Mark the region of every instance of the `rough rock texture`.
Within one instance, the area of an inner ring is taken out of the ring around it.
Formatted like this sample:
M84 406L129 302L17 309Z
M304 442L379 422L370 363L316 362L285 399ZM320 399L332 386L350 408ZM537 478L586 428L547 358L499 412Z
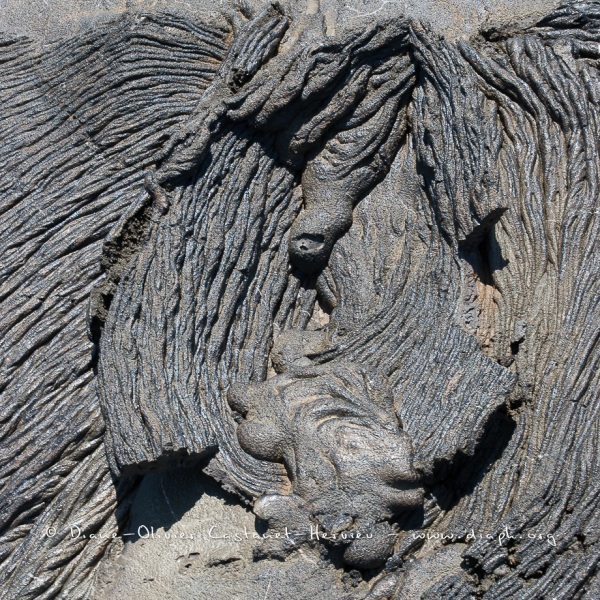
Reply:
M142 580L160 550L139 540L127 545L113 567L110 556L91 581L117 527L142 512L157 484L168 501L179 484L168 476L146 475L131 513L128 505L143 472L194 465L249 502L270 534L283 526L322 526L328 534L359 531L365 517L374 538L354 541L295 539L293 544L244 545L247 574L207 576L215 549L209 549L199 577L228 595L238 576L261 598L264 573L281 574L272 597L318 597L313 579L358 598L595 598L599 591L598 465L599 256L598 206L600 2L576 2L538 19L533 5L523 21L483 19L466 35L451 19L430 28L416 9L385 1L358 22L341 17L358 8L336 3L291 8L283 4L223 7L230 19L125 12L61 42L43 46L15 35L3 38L0 172L1 430L1 598L78 597L123 593L125 583L109 580L131 557ZM182 483L199 512L212 512L206 484ZM406 475L425 489L424 500L406 502ZM246 524L249 514L239 507L218 518ZM396 438L399 460L374 460ZM317 563L304 588L301 582L305 555ZM347 514L335 504L335 493L348 494ZM194 520L180 508L171 517L184 523ZM341 449L350 427L354 445ZM73 524L85 534L72 539ZM387 485L399 492L390 502ZM361 389L372 378L383 383ZM156 527L169 528L163 514Z
M101 557L111 538L72 541L64 524L84 523L88 533L113 534L117 497L102 444L104 426L95 392L92 343L86 335L86 316L91 290L103 278L101 261L104 239L139 194L145 166L149 166L171 127L191 112L188 98L198 97L212 78L226 49L229 30L184 22L175 17L155 17L139 15L40 49L24 38L4 38L2 49L1 189L2 237L0 255L1 285L0 388L2 395L1 487L2 566L0 592L4 598L82 597L93 567ZM169 65L174 65L187 76L168 77ZM46 535L50 527L58 529L54 536ZM162 106L159 117L153 102Z

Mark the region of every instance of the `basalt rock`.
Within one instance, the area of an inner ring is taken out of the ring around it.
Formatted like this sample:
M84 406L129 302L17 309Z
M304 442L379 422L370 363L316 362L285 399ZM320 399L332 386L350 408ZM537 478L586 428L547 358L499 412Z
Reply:
M283 544L266 543L262 553L284 561L299 548L317 545L343 576L371 578L366 598L593 598L599 596L598 430L599 290L600 2L574 2L533 23L492 28L452 39L398 10L330 27L318 7L304 13L277 1L259 9L230 7L228 20L157 13L122 14L50 45L6 35L1 39L0 198L0 394L0 598L90 598L94 572L126 518L141 475L186 467L203 469L265 521L268 529L321 530L321 537L299 533ZM87 534L73 541L68 522Z

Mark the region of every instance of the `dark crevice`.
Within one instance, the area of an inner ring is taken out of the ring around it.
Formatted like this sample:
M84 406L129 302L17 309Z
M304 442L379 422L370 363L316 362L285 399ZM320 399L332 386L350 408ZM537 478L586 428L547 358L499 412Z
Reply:
M450 510L462 498L472 493L495 462L499 460L508 444L516 428L516 424L507 411L507 407L503 405L494 412L487 421L482 435L471 457L461 453L457 454L452 461L439 461L435 463L432 475L426 478L426 487L431 490L434 494L439 505L443 510ZM445 493L441 494L435 489L441 482L444 487Z

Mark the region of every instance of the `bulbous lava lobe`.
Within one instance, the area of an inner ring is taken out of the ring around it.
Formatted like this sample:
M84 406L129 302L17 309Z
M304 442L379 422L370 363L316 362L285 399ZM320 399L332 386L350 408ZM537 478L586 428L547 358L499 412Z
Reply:
M307 164L302 179L302 188L305 206L296 219L290 230L289 252L292 263L303 273L312 273L318 271L326 265L334 244L352 225L353 216L352 211L357 200L348 180L334 180L323 161L318 158Z
M413 450L409 437L401 428L394 412L392 398L382 379L355 364L341 363L298 368L292 372L274 377L263 384L232 388L229 393L229 405L245 418L236 431L243 450L258 459L284 463L292 483L292 491L305 501L310 510L325 520L344 514L356 522L373 524L392 517L400 511L419 507L422 503L422 492L418 476L412 465Z

